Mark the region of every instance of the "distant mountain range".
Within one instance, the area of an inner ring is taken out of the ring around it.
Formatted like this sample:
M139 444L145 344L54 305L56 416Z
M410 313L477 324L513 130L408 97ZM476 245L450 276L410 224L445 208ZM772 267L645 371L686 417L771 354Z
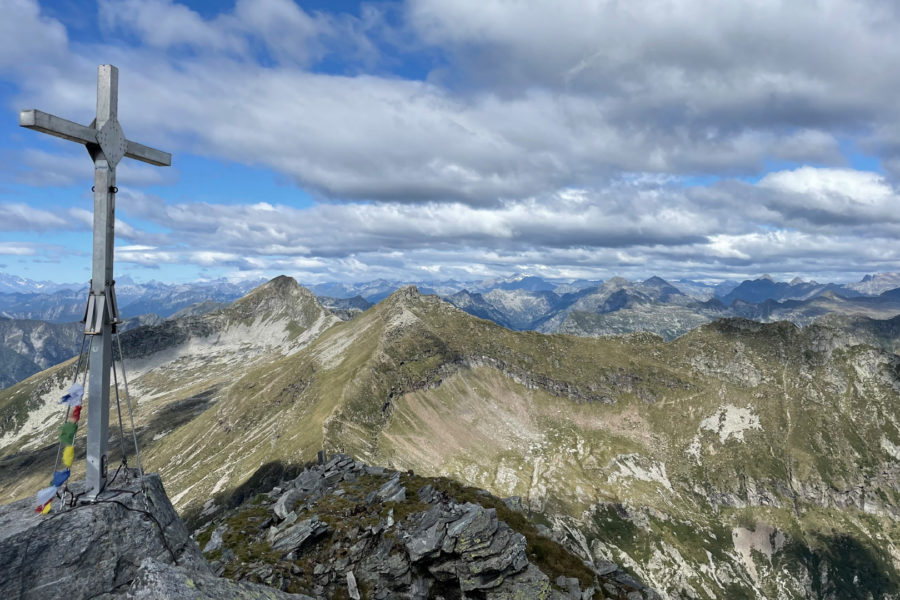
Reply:
M340 300L360 297L371 305L385 298L396 290L407 285L414 285L424 294L436 294L446 298L465 291L458 301L464 304L466 295L495 293L490 301L498 309L504 304L510 311L517 311L515 295L501 292L526 292L544 296L547 307L566 304L565 300L556 300L601 287L604 282L597 280L580 280L570 281L550 280L527 274L520 274L511 277L462 282L454 280L436 281L406 281L381 279L357 283L326 283L307 286L316 296ZM860 282L849 284L807 282L797 279L790 282L776 282L768 276L746 281L725 281L715 284L683 279L666 283L683 295L699 301L718 299L727 307L737 300L756 304L770 300L808 300L831 291L842 297L875 296L900 286L900 273L880 273L865 276ZM166 318L182 310L207 301L223 304L230 303L262 283L263 279L238 282L217 280L178 284L152 282L137 284L127 277L121 277L117 282L116 291L122 316L126 319L148 314ZM88 284L60 284L31 280L0 273L0 316L8 318L33 319L62 323L78 320L82 317ZM664 280L658 277L652 277L642 283L653 286ZM626 281L620 278L612 278L614 282ZM520 322L522 314L512 319ZM362 306L355 300L355 308Z
M728 317L740 317L762 322L786 320L803 326L827 314L862 315L882 320L900 314L900 272L867 275L862 281L850 285L809 281L776 282L770 278L713 284L686 280L670 283L659 277L633 282L616 276L604 282L581 280L566 282L551 281L532 275L469 282L447 281L418 284L421 293L437 295L470 314L512 329L593 337L647 331L671 340L705 323ZM81 337L53 333L79 329L72 323L83 318L86 291L68 286L4 277L3 285L24 291L0 293L0 318L6 318L0 338L0 389L54 364L76 352ZM218 309L246 294L257 282L232 283L224 280L189 284L135 283L123 277L116 286L120 309L127 322L123 330L183 316L199 316ZM355 284L322 284L309 287L325 308L344 321L351 319L404 285L400 281L378 280ZM38 320L54 324L70 323L71 328L36 328ZM32 335L43 336L37 345L29 341Z
M873 318L890 318L900 313L900 287L870 296L842 285L807 282L776 283L767 278L742 282L722 296L704 300L686 293L657 276L641 282L631 282L622 278L613 278L599 285L561 294L550 291L504 290L498 288L486 293L474 293L466 290L444 297L447 301L475 316L488 319L511 329L590 336L621 334L642 331L655 333L668 340L680 336L698 326L721 318L740 317L762 322L789 321L799 325L805 325L826 314L863 315Z
M265 280L247 281L236 283L221 280L183 284L167 284L155 282L136 284L129 279L123 278L116 283L116 295L121 315L125 319L151 314L164 318L171 316L181 310L209 301L222 304L229 304L260 284ZM78 321L83 318L87 297L88 284L71 284L50 286L43 283L26 280L15 282L7 275L0 275L0 317L38 320L60 323Z

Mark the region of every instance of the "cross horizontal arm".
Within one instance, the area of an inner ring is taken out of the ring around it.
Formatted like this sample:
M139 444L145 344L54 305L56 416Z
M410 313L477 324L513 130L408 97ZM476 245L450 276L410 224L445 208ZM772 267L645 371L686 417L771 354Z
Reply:
M127 143L127 148L125 154L126 157L134 159L157 166L171 166L171 154L166 152L155 149L129 140Z
M20 126L36 130L66 139L84 144L97 144L97 130L49 114L39 110L32 109L20 112L19 122ZM127 157L158 166L171 166L171 154L128 140L125 155Z
M20 111L19 122L20 126L36 130L66 139L84 144L97 143L96 130L49 114L41 111L32 109Z

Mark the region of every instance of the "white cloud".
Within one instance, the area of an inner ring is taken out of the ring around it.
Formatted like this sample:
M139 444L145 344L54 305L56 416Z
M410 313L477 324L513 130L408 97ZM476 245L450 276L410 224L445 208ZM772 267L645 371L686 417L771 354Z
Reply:
M845 169L830 169L803 167L795 170L770 173L759 182L759 187L780 193L773 196L770 206L790 217L799 217L817 224L861 225L870 226L887 223L900 223L900 197L880 174Z
M16 79L20 102L87 123L92 112L96 62L113 60L121 69L120 116L129 138L172 151L273 169L314 195L319 204L300 209L253 196L242 205L163 199L123 189L118 234L131 245L119 249L120 259L150 266L184 261L203 266L222 264L255 273L272 268L294 269L312 276L398 273L403 270L460 274L505 269L584 273L592 269L746 272L896 268L897 193L890 175L899 172L900 73L892 66L900 61L900 13L885 2L840 0L817 3L771 0L761 3L689 0L542 2L408 0L393 26L376 5L366 5L359 16L307 10L288 0L240 0L212 19L172 0L126 1L104 15L105 43L72 43L59 23L42 16L32 1L5 0L17 26L0 24L0 71ZM77 155L28 150L16 172L25 182L67 185L91 166ZM88 223L79 210L26 214L12 202L3 204L9 229L39 230L59 220ZM846 143L879 152L886 176L848 168L842 150ZM139 187L173 180L160 169L131 169L126 160L120 179ZM401 49L436 66L420 80L406 77ZM764 173L771 161L811 165L768 174L755 185L744 180Z
M844 197L861 204L874 205L894 197L893 191L881 175L871 172L864 172L847 169L827 169L808 167L803 167L792 171L784 171L769 173L760 182L760 186L792 193L812 196L816 198L832 198L836 196Z
M108 28L119 28L135 32L148 46L166 49L173 47L188 46L198 50L246 52L244 41L224 27L222 22L207 22L196 12L184 5L175 3L170 0L100 0L98 8L102 24Z
M227 265L255 272L301 272L314 279L328 275L350 277L362 270L368 274L402 278L401 274L425 270L435 276L462 277L478 264L485 275L524 270L558 276L569 272L603 274L628 273L644 276L657 272L686 275L701 270L722 273L817 272L823 269L858 271L860 264L890 270L900 255L890 240L899 231L887 229L879 214L871 215L869 242L862 246L854 233L840 227L806 231L765 227L747 216L788 221L795 209L784 205L782 189L772 189L772 181L791 181L790 171L756 185L721 185L701 190L716 200L695 199L696 191L664 185L622 186L601 190L579 189L487 207L474 207L463 204L348 203L318 205L302 209L267 203L232 205L201 203L170 204L138 194L127 197L125 216L150 221L167 230L154 254L138 253L142 262L188 262L202 266ZM853 182L853 171L843 176Z
M58 215L48 211L39 209L20 203L0 203L0 231L47 231L73 229L83 229L81 225L67 220Z
M39 5L31 0L2 0L0 7L4 16L0 21L0 73L20 73L30 70L37 71L36 75L45 75L48 70L48 63L64 57L67 49L68 37L65 29L59 22L41 15Z
M35 255L37 252L36 248L33 244L29 244L12 242L0 242L0 255L28 256Z
M158 20L180 22L157 47L193 39L204 52L171 55L152 48L115 51L122 74L122 119L129 134L154 145L246 163L267 165L328 196L418 202L440 200L485 204L585 185L625 172L656 172L674 174L760 172L769 158L837 164L840 160L835 132L897 113L886 99L900 94L900 79L886 69L870 81L859 73L900 53L900 45L845 3L837 3L836 17L775 2L754 11L732 8L710 11L704 2L685 2L669 7L613 3L532 3L528 9L489 2L477 11L463 3L411 2L411 26L430 44L446 44L459 78L477 83L482 59L499 61L497 76L475 89L432 78L433 83L370 75L339 76L298 69L327 51L314 49L349 29L337 17L311 16L288 1L239 2L233 12L208 20L170 1L156 0L132 11L112 11L116 25L149 34ZM52 108L61 97L89 108L93 76L84 72L80 67L55 74L50 86L26 85L33 103ZM853 69L819 38L842 34L862 66ZM262 68L252 57L252 40L258 37L276 58L276 68ZM559 74L584 61L592 57L578 75L591 85L566 84ZM783 19L805 20L810 29L788 37ZM821 61L800 42L825 51L833 60ZM354 48L372 44L363 31L355 33ZM458 53L477 48L479 61L470 63ZM529 83L508 88L517 73ZM276 46L280 43L305 45L303 49Z

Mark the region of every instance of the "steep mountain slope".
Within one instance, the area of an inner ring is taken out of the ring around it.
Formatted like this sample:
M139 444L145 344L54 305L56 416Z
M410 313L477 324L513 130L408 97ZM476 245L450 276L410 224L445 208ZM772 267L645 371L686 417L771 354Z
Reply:
M348 351L335 369L358 367L340 405L326 424L326 443L340 444L360 456L431 474L449 475L500 494L523 496L533 509L559 517L557 525L585 535L573 535L597 560L610 557L634 568L639 574L674 597L753 597L836 597L863 576L874 591L898 593L897 547L900 498L897 477L899 358L852 342L842 331L819 325L802 330L788 324L761 325L740 320L711 325L668 345L643 337L596 341L516 334L463 318L431 298L414 298L409 291L380 307L383 327L376 340L370 328L363 347L373 349L366 359ZM847 564L841 548L853 548L862 562ZM309 350L342 334L335 328Z
M56 323L74 322L80 320L84 314L87 298L87 285L83 290L58 290L50 293L34 292L18 292L0 293L0 316L15 319L40 320Z
M553 314L563 305L567 303L566 299L546 290L535 291L526 289L494 289L481 296L486 303L491 306L501 315L503 320L501 324L515 330L525 330L532 329L549 314Z
M78 352L81 341L83 326L78 323L56 324L31 320L9 319L0 317L0 390L31 375L67 359Z
M489 320L508 328L513 328L507 319L506 315L499 310L480 293L463 290L445 298L446 301L463 310L469 314L480 318Z
M406 287L353 320L331 326L304 347L278 359L250 345L223 358L217 345L199 343L214 336L196 330L177 343L181 329L136 337L128 354L139 358L135 383L147 468L160 471L177 507L190 514L212 514L223 507L227 494L271 460L310 460L317 450L344 451L361 460L432 476L448 476L503 496L516 495L585 558L599 566L612 559L672 598L894 598L900 596L900 356L860 342L896 349L896 322L822 322L800 329L790 324L728 320L706 325L667 344L651 333L600 339L510 331ZM42 486L56 447L15 455L26 447L40 449L53 438L15 423L2 446L0 484L4 498L21 496ZM283 300L234 306L226 330L252 315L260 325L266 310L286 310ZM53 370L0 394L0 417L6 422L5 406L51 381ZM195 352L182 355L161 349L194 345Z
M161 440L170 431L189 421L216 402L240 376L260 364L266 364L300 350L339 319L321 306L312 294L293 279L281 276L257 288L225 309L197 317L187 317L122 333L122 341L131 393L137 401L136 420L144 428L144 443ZM0 459L4 473L0 478L4 498L16 497L43 478L55 459L55 432L62 415L56 402L73 377L76 359L72 359L0 392ZM16 474L21 465L36 463L42 465L29 472L35 479L19 479Z
M800 325L805 325L825 315L863 315L873 318L886 319L900 314L900 288L884 292L877 296L869 297L862 296L846 298L831 291L824 292L808 300L789 300L778 302L770 300L757 304L753 304L736 301L729 307L732 314L755 320L769 322L781 320L788 320Z
M557 527L570 527L595 560L612 557L674 596L739 597L757 590L769 597L823 597L865 575L874 589L897 590L896 552L898 503L894 450L900 442L896 401L900 385L900 358L873 349L850 345L840 332L819 325L802 331L785 323L766 326L736 320L708 327L667 346L648 338L595 341L514 333L466 318L444 304L405 289L361 318L358 329L334 328L279 369L264 372L276 391L286 383L278 374L308 367L309 389L295 400L316 412L332 406L321 441L376 462L459 479L505 495L521 495L532 509L557 517ZM866 564L847 564L841 556L842 543L866 558ZM779 546L770 563L753 553Z
M633 282L616 277L594 287L579 289L562 295L546 291L512 290L495 289L485 294L475 294L465 291L445 297L447 301L468 313L516 330L535 330L544 333L562 333L592 337L647 331L671 340L701 325L726 317L741 317L763 322L790 321L800 325L806 325L825 315L858 315L881 319L890 318L900 314L900 295L897 290L887 291L877 296L861 296L854 292L847 298L834 292L839 286L799 282L778 284L766 278L745 284L764 282L766 290L777 294L811 295L809 299L776 301L769 299L759 302L749 302L735 298L728 306L716 297L703 301L687 295L661 278L653 277L642 282ZM752 291L752 286L745 286L744 292Z

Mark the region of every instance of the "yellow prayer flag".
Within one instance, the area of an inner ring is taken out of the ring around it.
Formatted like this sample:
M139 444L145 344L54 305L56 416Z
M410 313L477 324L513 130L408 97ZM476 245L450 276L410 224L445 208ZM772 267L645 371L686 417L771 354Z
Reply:
M67 446L63 448L62 458L63 464L67 467L71 467L74 459L74 446Z

